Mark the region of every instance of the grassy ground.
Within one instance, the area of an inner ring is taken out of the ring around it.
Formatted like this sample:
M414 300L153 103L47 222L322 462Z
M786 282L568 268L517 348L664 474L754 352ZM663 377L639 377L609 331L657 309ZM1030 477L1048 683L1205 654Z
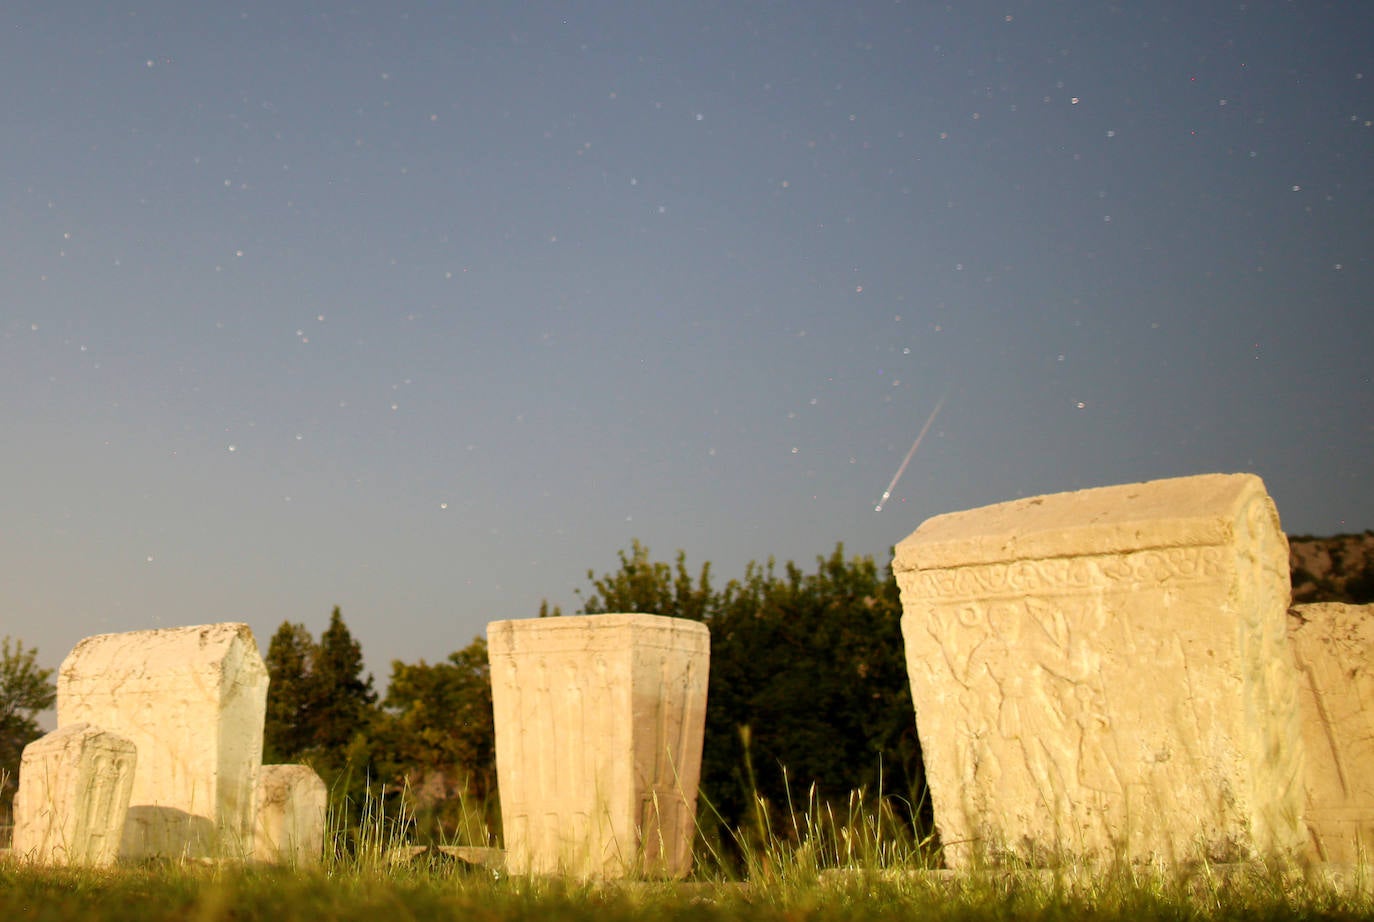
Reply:
M1326 872L1286 868L1198 866L1185 872L1126 867L1097 873L993 872L959 875L933 870L930 843L914 840L891 813L855 797L840 814L809 799L777 829L761 812L754 829L738 834L733 859L705 835L700 839L696 873L691 881L599 884L561 880L513 878L431 852L416 861L396 862L408 818L387 818L366 805L346 830L332 829L333 851L318 869L296 870L180 862L103 870L47 868L0 856L0 922L115 920L213 922L220 920L309 920L520 922L524 920L740 920L758 922L901 920L1112 920L1267 919L1374 920L1374 875L1348 871L1335 883Z
M879 919L986 920L1343 919L1374 918L1374 904L1369 895L1267 871L1173 877L1119 875L1073 882L1040 874L959 878L926 874L899 876L859 873L833 878L777 878L744 884L716 881L688 884L584 885L548 880L511 880L449 866L391 869L339 869L304 872L182 866L94 872L29 868L11 862L0 865L0 919L11 920L270 920L464 920L470 922L567 919L612 922L650 917L665 920L858 920Z

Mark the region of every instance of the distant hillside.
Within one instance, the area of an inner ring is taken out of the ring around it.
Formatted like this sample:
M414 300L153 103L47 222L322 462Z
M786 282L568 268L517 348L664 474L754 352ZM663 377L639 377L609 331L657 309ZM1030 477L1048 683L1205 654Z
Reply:
M1317 602L1345 602L1355 604L1374 604L1374 529L1360 534L1346 534L1323 538L1307 536L1289 536L1291 574L1294 604Z

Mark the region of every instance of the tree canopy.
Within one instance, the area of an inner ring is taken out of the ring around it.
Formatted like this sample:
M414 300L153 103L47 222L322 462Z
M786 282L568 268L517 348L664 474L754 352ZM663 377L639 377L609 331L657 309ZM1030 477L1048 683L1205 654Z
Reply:
M24 746L43 735L36 721L37 714L54 706L57 690L51 679L53 669L38 667L36 648L26 648L22 642L6 636L0 639L0 804L7 808L17 786L18 770Z
M360 758L355 744L368 736L375 717L376 696L371 675L365 675L361 646L350 633L337 606L318 644L303 624L284 622L272 637L265 660L269 676L266 726L264 733L264 757L270 761L306 760L324 774L334 773Z
M648 548L636 540L628 551L618 552L619 570L599 576L587 573L592 586L582 604L581 614L636 611L704 621L711 629L711 661L701 790L728 826L735 828L747 817L757 795L776 805L786 804L792 792L814 792L822 800L844 799L854 790L901 797L909 819L919 819L925 784L900 634L901 608L895 581L867 556L846 557L841 544L809 574L790 562L779 571L774 561L749 564L743 577L717 590L711 586L709 562L693 575L680 551L673 564L652 561Z
M301 761L313 765L330 786L336 814L353 817L367 799L396 815L396 798L407 798L406 811L432 835L450 838L465 825L480 844L487 844L484 829L493 825L485 807L495 802L494 726L485 640L479 638L438 664L393 662L386 697L379 704L371 675L365 675L361 646L351 635L337 606L317 643L304 624L284 622L271 639L266 657L269 682L263 758L270 762Z
M681 551L672 562L655 561L646 545L636 541L617 555L618 567L600 576L590 570L578 613L643 612L702 621L711 628L712 646L702 784L703 797L728 829L740 828L753 813L756 797L782 808L793 794L843 801L856 789L897 798L910 821L922 797L923 775L905 669L897 588L889 572L881 571L870 557L847 557L841 545L808 572L794 564L749 564L743 577L716 587L709 562L692 569ZM494 807L496 799L494 733L486 642L481 638L437 663L394 661L385 697L378 703L370 678L363 677L361 652L336 608L318 644L301 624L284 623L272 639L267 656L270 679L266 749L271 759L310 761L331 781L346 769L409 792L409 807L430 833L449 835L471 821L472 806ZM544 605L540 616L559 616L559 609Z
M421 832L450 839L459 834L468 844L488 844L495 827L494 807L497 799L494 722L486 641L479 636L467 647L434 664L393 661L391 678L375 728L373 749L381 776L402 784L410 794L410 806Z
M271 639L265 660L269 676L269 685L264 736L264 762L269 763L286 762L300 757L311 745L306 710L313 695L309 686L317 646L304 624L284 622Z

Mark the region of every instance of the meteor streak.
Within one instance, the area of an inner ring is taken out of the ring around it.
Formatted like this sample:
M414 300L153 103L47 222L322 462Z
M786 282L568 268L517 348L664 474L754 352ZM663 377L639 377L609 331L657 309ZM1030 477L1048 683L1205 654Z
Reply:
M883 494L875 507L875 512L881 512L883 505L890 497L897 483L915 454L922 440L932 425L945 400L946 396L942 395L920 431Z

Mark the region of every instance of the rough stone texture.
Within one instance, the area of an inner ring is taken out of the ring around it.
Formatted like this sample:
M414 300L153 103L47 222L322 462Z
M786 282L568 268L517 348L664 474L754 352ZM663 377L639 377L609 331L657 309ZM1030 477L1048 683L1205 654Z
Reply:
M1037 497L931 518L897 547L894 565L902 596L908 669L935 816L950 867L1007 859L1043 864L1067 860L1232 860L1295 850L1302 844L1303 760L1297 701L1298 675L1285 635L1289 590L1286 541L1274 506L1258 476L1239 474L1189 477Z
M1288 622L1289 634L1302 678L1300 696L1304 740L1307 750L1306 790L1307 802L1305 817L1311 845L1321 860L1349 864L1374 860L1374 607L1327 603L1295 606Z
M139 754L128 815L119 856L133 859L156 856L248 858L252 853L253 801L256 772L260 766L268 676L251 631L246 624L229 623L88 637L76 646L60 667L57 694L58 727L85 721L130 738Z
M262 766L257 778L256 819L254 838L254 859L264 862L300 866L318 865L323 853L328 794L325 783L311 767L305 765L275 764Z
M84 723L63 727L29 744L23 751L13 811L14 823L12 850L15 855L40 864L101 866L113 863L117 858L121 834L130 802L136 759L135 745L129 739Z
M611 614L494 622L488 625L498 776L508 870L512 873L561 873L579 877L682 876L690 869L704 726L709 659L709 633L702 623L645 614Z

